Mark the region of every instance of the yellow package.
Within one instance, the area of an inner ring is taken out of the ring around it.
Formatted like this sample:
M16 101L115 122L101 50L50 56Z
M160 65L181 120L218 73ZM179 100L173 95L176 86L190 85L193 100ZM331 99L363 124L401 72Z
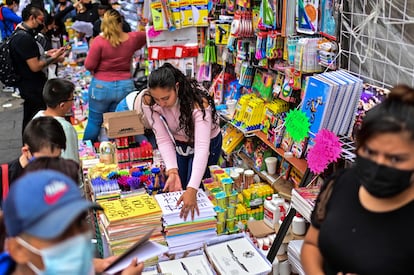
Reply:
M233 127L233 130L223 137L222 148L223 152L227 154L231 153L243 139L244 137L243 133Z
M215 38L215 44L220 45L227 45L230 34L230 24L224 23L216 23Z
M205 27L203 26L208 26L208 0L192 0L192 4L193 22L194 26Z
M167 30L167 26L165 21L165 17L162 10L162 5L160 1L158 0L152 0L152 1L150 5L153 22L154 29L157 31L163 30Z
M243 121L245 114L245 113L249 100L250 100L255 96L252 94L246 94L241 97L236 106L236 108L234 116L233 116L235 120L240 122Z
M181 27L188 27L193 26L193 15L191 3L191 0L180 0L180 4L181 20Z
M172 18L173 23L177 30L181 28L181 15L180 4L180 0L169 0L169 6L171 10Z

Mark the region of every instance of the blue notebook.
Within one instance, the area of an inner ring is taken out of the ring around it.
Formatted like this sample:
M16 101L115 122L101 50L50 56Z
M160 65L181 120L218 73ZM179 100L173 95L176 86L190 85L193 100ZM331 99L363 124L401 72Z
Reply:
M310 125L310 133L315 134L320 130L324 124L328 116L326 115L327 111L331 109L332 106L329 106L331 102L330 99L332 92L333 86L327 82L324 81L311 76L308 79L302 104L302 111L306 114L309 119Z

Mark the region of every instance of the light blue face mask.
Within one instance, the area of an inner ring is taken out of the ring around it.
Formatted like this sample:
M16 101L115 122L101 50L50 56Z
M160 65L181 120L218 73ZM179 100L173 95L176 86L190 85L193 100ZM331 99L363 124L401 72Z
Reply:
M40 270L30 262L28 264L35 274L40 275L72 275L76 274L81 275L86 275L93 274L93 255L91 239L91 233L89 232L84 234L80 234L68 239L63 242L41 250L34 247L19 237L16 238L20 244L32 252L42 257L45 270Z

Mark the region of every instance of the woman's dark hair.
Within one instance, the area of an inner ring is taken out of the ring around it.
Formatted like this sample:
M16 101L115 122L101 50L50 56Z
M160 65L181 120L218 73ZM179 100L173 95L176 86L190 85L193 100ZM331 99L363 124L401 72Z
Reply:
M39 170L48 169L54 170L62 173L74 180L76 183L80 182L79 174L80 168L79 164L73 160L69 159L65 159L60 157L40 157L35 159L27 165L24 169L24 173L27 173Z
M72 97L75 89L75 85L71 81L63 79L57 78L49 79L46 83L43 89L43 97L45 104L49 107L54 108L61 103L67 101L71 97Z
M203 114L203 120L205 117L205 108L203 99L207 99L208 103L212 110L212 119L213 123L216 123L218 118L213 98L209 95L207 91L202 89L195 79L188 78L178 69L173 66L169 63L164 63L162 66L155 70L149 75L148 84L148 89L161 88L166 88L175 89L177 81L179 85L178 95L180 107L179 130L184 130L185 134L192 140L194 140L194 123L192 115L194 108L200 108Z
M410 138L414 141L414 89L404 85L398 85L392 89L387 98L380 104L368 111L362 123L361 128L359 131L356 139L357 143L357 149L365 145L368 140L379 134L388 133L395 133L406 132L410 134Z

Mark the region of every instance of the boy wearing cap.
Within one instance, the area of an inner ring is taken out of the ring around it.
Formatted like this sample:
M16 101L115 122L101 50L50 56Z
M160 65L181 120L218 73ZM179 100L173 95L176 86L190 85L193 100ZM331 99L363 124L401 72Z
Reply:
M17 180L10 190L9 195L4 203L4 219L7 233L9 237L6 247L8 253L0 255L0 274L33 274L82 275L94 274L92 258L93 254L91 240L91 232L85 218L87 211L93 209L101 209L98 205L84 199L74 181L61 173L50 170L42 170L26 174ZM143 267L142 263L138 264L136 258L121 274L141 274Z

